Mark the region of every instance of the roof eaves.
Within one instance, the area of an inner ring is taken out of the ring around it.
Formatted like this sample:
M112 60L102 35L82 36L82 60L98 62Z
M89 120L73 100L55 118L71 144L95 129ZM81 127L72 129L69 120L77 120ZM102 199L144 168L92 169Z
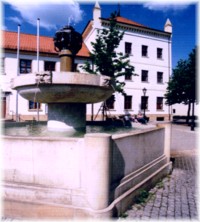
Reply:
M87 28L93 20L89 20L87 24L81 34L83 35Z
M153 31L157 33L165 34L171 36L171 33L156 29L147 27L145 26L136 25L132 24L129 24L117 21L117 23L118 23L129 26L136 27L141 29L145 29L149 31ZM101 20L108 21L109 23L109 19L104 18L100 18Z
M37 52L35 49L30 50L29 48L28 50L26 49L20 48L20 53L28 53L33 54ZM51 55L57 55L57 54L56 50L55 52L50 51L46 51L40 50L39 52L40 54ZM4 47L3 50L6 50L13 51L15 54L17 49L16 47Z

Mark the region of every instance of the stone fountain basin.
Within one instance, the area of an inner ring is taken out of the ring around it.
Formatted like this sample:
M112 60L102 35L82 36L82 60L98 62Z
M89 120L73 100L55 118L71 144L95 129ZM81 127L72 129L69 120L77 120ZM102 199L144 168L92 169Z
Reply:
M52 72L52 74L50 82L46 81L47 82L37 82L37 75L41 73L33 74L34 73L27 74L23 74L13 79L11 84L11 88L17 90L22 97L28 100L41 103L95 103L103 101L110 97L114 92L113 88L106 83L109 79L108 76L89 74L84 73L66 72Z

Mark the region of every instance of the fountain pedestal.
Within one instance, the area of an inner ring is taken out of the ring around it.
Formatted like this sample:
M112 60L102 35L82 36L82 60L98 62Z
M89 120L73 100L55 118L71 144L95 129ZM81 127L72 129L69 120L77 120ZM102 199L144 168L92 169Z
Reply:
M86 122L86 104L82 103L49 103L48 106L48 121L47 126L49 130L77 130L85 128Z

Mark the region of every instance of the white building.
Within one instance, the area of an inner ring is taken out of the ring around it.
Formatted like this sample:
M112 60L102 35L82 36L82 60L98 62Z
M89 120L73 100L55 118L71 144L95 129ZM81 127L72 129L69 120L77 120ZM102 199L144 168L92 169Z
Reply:
M143 111L144 103L147 103L146 115L152 120L168 120L171 111L165 104L164 94L166 93L167 83L171 74L171 51L172 25L168 19L163 31L150 28L120 16L117 16L118 29L125 32L123 39L120 44L118 51L124 53L129 53L131 64L135 67L135 71L138 75L130 79L129 76L122 77L122 80L126 82L125 89L127 96L125 97L117 93L115 94L116 101L112 104L107 103L109 107L109 113L112 115L122 115L126 113L136 114L140 111ZM18 110L16 108L16 92L10 89L9 84L11 79L17 75L17 61L16 57L17 47L17 33L4 31L4 42L3 46L4 50L2 61L3 69L1 79L2 99L4 104L3 117L7 119L15 119L16 110L19 114L21 120L33 119L37 119L37 111L35 101L28 101L18 96ZM95 42L98 29L109 27L109 19L101 18L101 8L97 2L93 11L93 20L89 21L82 34L84 42L83 47L77 55L75 62L77 65L77 70L80 70L80 65L89 57L89 53L92 49L91 42ZM36 49L36 36L27 34L20 34L20 60L19 69L20 73L37 72ZM59 71L59 58L57 52L55 52L52 38L40 36L40 47L39 70L54 70ZM94 119L99 110L102 103L87 105L87 120ZM46 120L46 114L47 110L45 104L40 104L39 115L40 120ZM146 97L143 93L143 88L147 88ZM96 119L101 119L101 111Z

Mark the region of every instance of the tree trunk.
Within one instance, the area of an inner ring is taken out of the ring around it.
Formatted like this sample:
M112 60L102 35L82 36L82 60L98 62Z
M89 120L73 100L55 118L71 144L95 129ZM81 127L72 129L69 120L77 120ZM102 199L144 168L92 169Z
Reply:
M186 124L188 124L189 126L189 121L191 108L191 102L189 100L188 107L187 116L186 120Z
M195 112L195 103L193 101L192 106L192 115L194 118Z
M194 115L195 111L194 113L195 109L195 104L196 103L192 102L192 116L191 127L191 131L194 131L195 125L195 117Z

